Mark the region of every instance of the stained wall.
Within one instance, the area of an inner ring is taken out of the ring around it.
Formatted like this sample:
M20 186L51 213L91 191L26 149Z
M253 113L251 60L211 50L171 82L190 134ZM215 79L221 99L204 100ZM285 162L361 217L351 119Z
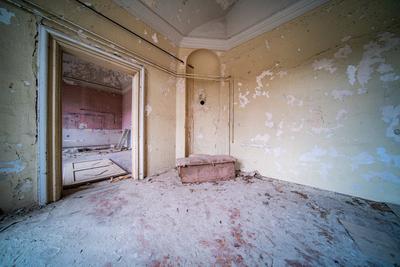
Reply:
M59 27L48 21L43 20L8 3L0 2L1 13L0 18L0 60L4 63L0 67L0 119L2 126L0 132L0 196L0 209L4 212L23 207L28 207L37 204L37 154L38 150L37 141L37 75L38 23L43 23L65 33L78 40L90 45L96 45L82 32L73 34ZM174 166L175 158L175 87L176 81L174 77L154 67L146 65L146 84L145 147L146 175L151 175L157 172ZM174 70L178 64L176 60L115 25L97 15L73 1L39 1L33 1L48 11L58 15L113 42L126 48L133 53L149 59L166 68ZM89 2L93 7L107 15L123 23L127 27L139 33L150 41L173 53L178 50L167 39L138 20L132 19L131 15L112 2L99 0ZM96 44L99 49L104 48Z
M231 146L232 155L239 159L240 168L244 170L256 170L266 176L375 200L400 204L400 20L399 14L400 2L388 0L382 1L334 0L269 32L261 35L221 55L221 62L226 68L226 72L234 78L233 142Z

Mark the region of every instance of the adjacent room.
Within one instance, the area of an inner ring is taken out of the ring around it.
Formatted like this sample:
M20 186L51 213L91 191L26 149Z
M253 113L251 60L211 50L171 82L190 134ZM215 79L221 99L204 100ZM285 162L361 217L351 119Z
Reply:
M0 0L0 149L0 266L400 266L400 1L393 0L37 0Z
M105 68L90 62L84 61L72 55L64 53L62 59L61 101L62 109L62 153L63 175L63 186L75 185L98 180L125 175L132 172L131 142L132 94L132 77L118 71Z

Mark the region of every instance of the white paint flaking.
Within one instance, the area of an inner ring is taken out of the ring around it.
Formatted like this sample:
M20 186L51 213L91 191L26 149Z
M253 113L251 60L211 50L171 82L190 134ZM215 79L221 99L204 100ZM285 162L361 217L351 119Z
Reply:
M384 74L380 76L380 80L384 82L388 82L395 81L400 79L400 76L395 74L396 73L386 73L388 74Z
M388 124L388 126L386 129L386 136L389 138L393 138L396 142L400 142L400 135L397 135L393 132L400 127L400 105L394 106L390 105L388 106L382 107L382 120Z
M348 66L346 71L349 82L352 85L354 85L356 81L356 75L357 67L353 65L350 65Z
M287 104L291 106L303 106L303 100L298 99L294 96L292 95L287 95L286 97L287 101Z
M350 46L346 44L346 45L338 50L334 55L335 58L347 58L352 52L352 50Z
M265 113L266 117L265 126L269 128L273 128L274 124L274 122L272 120L272 114L268 112Z
M11 12L4 8L0 8L0 22L4 24L9 25L11 24L11 21L12 17L15 17L15 14L12 12Z
M149 116L151 114L152 110L152 109L151 105L147 104L145 107L146 116Z
M346 42L351 39L351 36L346 36L341 39L342 42Z
M346 116L347 112L348 114L347 110L343 109L342 109L338 111L336 115L336 120L338 121L343 120Z
M354 93L352 91L348 90L333 90L332 92L331 90L331 95L333 96L335 100L338 100L343 101L344 97L352 96Z
M334 68L334 63L333 59L329 59L323 58L325 59L315 60L312 65L312 66L314 70L325 70L332 74L338 69L335 66Z
M351 158L351 166L353 171L358 169L360 165L369 165L375 163L375 161L374 157L367 152L362 152Z
M279 77L280 78L282 78L288 74L288 72L286 71L280 70L282 71L280 71L276 73Z
M9 161L1 161L0 164L0 173L18 173L24 170L26 166L26 165L22 160L18 159L19 160Z
M378 147L376 152L380 161L383 162L387 165L391 166L395 166L396 168L400 168L400 155L396 155L387 153L386 149L382 147Z
M364 94L368 92L366 88L360 88L358 89L357 90L357 94L360 95Z
M270 44L268 40L265 40L265 46L269 51L271 49Z
M152 39L154 43L158 43L158 37L156 33L155 32L152 36Z
M393 67L390 64L382 63L378 66L377 71L381 74L387 73L393 71Z
M240 104L239 104L241 108L245 108L247 104L251 103L250 102L248 98L247 98L250 92L248 90L247 92L243 94L244 93L239 93L239 100Z
M357 74L357 79L361 86L364 88L367 84L373 74L375 65L385 63L385 59L382 54L385 52L389 51L394 48L400 44L400 38L396 37L391 33L386 32L378 35L379 38L378 41L372 41L366 45L364 45L364 51L360 62L357 69L358 69Z
M262 135L258 134L254 137L250 139L251 143L260 143L264 144L268 142L270 138L271 137L267 134Z

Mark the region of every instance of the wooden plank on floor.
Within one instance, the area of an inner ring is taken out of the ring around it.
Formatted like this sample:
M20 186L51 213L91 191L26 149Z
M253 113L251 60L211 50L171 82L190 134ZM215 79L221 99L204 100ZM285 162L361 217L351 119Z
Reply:
M102 159L100 160L86 161L78 162L74 162L67 164L64 168L64 185L71 185L76 184L114 177L124 175L128 173L112 161L108 159Z
M392 237L386 233L369 227L366 227L349 222L344 220L339 220L354 240L361 251L365 255L380 259L387 263L395 264L400 262L400 247L399 240Z

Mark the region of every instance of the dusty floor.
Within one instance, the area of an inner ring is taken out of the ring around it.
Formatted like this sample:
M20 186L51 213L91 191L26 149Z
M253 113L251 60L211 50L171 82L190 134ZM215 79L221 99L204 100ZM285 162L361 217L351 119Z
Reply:
M349 234L342 222L350 223L386 234L398 247L400 235L400 220L386 205L303 186L266 178L247 179L242 177L227 182L181 185L174 169L164 174L141 181L125 180L115 183L103 182L86 186L84 190L73 192L59 202L23 215L10 215L0 221L0 262L2 266L145 266L230 266L262 266L392 266L400 250L394 252L392 262L384 261L384 255L361 250L359 245ZM372 242L371 247L379 251L381 244Z
M132 150L125 150L121 151L113 148L109 148L107 149L102 149L90 151L79 152L69 149L64 149L63 154L63 165L72 162L87 161L91 160L106 159L110 159L124 169L130 173L132 172L132 165L131 158Z

